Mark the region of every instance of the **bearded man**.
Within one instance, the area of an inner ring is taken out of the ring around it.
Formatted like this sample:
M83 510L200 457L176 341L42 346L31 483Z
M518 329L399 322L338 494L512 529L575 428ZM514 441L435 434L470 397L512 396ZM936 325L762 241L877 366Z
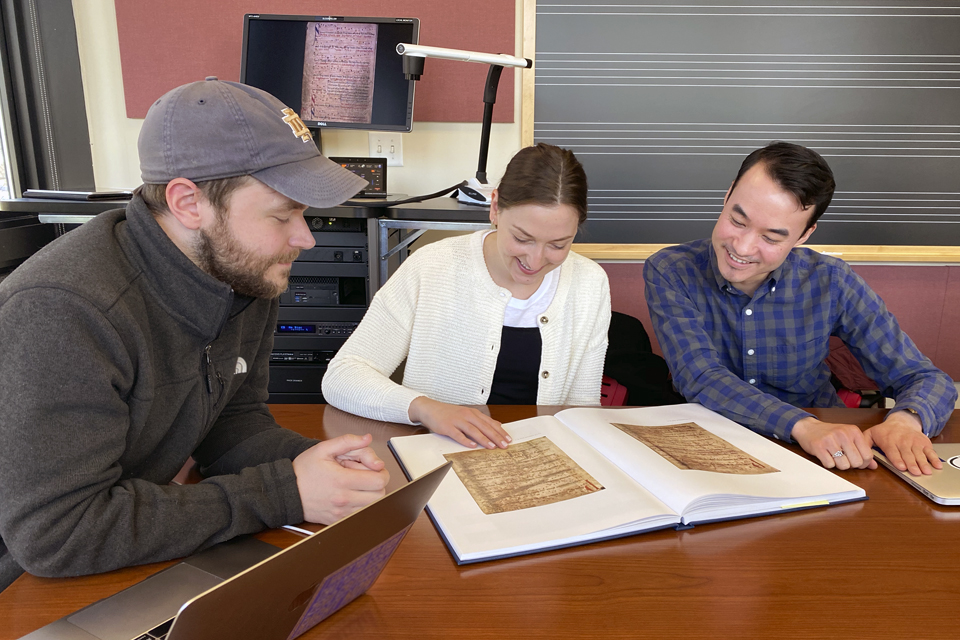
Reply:
M0 284L0 591L25 570L40 576L79 575L179 557L242 534L304 521L330 523L383 496L388 477L382 462L369 447L369 436L347 436L319 443L279 427L267 407L268 367L278 310L277 297L286 289L292 260L315 243L303 215L307 206L330 207L356 194L366 182L320 155L298 115L275 98L255 88L211 78L172 89L150 108L138 142L143 183L126 208L107 212L45 247ZM185 486L169 484L192 455L206 480Z

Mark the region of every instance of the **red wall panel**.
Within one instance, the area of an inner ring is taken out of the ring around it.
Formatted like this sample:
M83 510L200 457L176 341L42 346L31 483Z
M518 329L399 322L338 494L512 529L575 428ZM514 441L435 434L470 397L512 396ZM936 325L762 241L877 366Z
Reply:
M612 310L633 316L641 320L650 338L653 350L657 355L663 355L656 337L644 297L645 285L642 274L643 263L601 263L601 267L606 271L610 283Z
M855 265L854 269L880 295L903 329L932 361L955 380L960 380L960 272L960 267L930 266L893 266ZM610 281L613 310L629 314L641 319L651 338L655 353L662 354L655 337L644 297L643 263L602 263Z
M853 265L854 269L884 301L888 308L896 317L902 328L913 340L924 354L935 360L941 333L941 317L949 268L945 266L921 266Z
M415 17L421 19L420 44L497 53L515 54L515 0L488 0L482 3L440 2L436 0L331 0L324 2L301 0L203 0L165 0L161 3L138 0L115 0L127 117L142 118L152 103L165 92L179 85L213 75L225 80L239 80L243 15L247 13L360 16ZM480 122L483 111L482 96L488 65L428 59L416 90L414 119L423 122ZM497 122L514 122L514 71L505 68L500 85L493 120Z
M960 267L952 266L948 270L948 275L945 289L943 310L940 319L941 330L935 354L929 354L935 363L946 371L956 381L960 380L960 329L960 285ZM925 311L932 316L936 316L938 309L932 308Z

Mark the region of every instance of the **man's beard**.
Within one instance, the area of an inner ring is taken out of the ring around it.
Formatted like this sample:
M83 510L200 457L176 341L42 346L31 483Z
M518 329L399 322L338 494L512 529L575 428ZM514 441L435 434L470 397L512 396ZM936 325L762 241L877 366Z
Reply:
M200 230L195 250L199 267L213 277L231 286L235 293L251 297L272 299L277 297L287 289L289 270L284 278L282 286L266 278L266 272L277 263L293 262L301 251L295 250L266 257L258 255L252 251L241 246L234 237L225 221L219 219L211 233Z

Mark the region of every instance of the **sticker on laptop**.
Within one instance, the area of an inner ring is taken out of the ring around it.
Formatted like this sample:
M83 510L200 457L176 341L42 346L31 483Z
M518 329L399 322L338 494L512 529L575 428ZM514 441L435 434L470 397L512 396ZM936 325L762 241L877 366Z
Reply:
M328 576L322 581L297 598L291 605L291 611L304 605L310 601L287 640L292 640L367 591L371 587L407 532L412 527L412 523L393 536Z

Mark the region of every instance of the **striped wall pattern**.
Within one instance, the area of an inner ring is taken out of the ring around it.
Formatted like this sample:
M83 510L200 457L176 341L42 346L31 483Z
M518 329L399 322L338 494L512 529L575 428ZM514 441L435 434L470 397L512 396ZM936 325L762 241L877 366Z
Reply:
M838 192L812 242L825 244L960 245L960 3L898 2L845 2L833 4L763 1L723 4L605 2L601 4L552 0L537 4L536 81L534 139L572 148L587 168L591 186L590 222L580 242L681 242L709 234L727 189L746 153L773 140L787 140L816 148L835 169Z

